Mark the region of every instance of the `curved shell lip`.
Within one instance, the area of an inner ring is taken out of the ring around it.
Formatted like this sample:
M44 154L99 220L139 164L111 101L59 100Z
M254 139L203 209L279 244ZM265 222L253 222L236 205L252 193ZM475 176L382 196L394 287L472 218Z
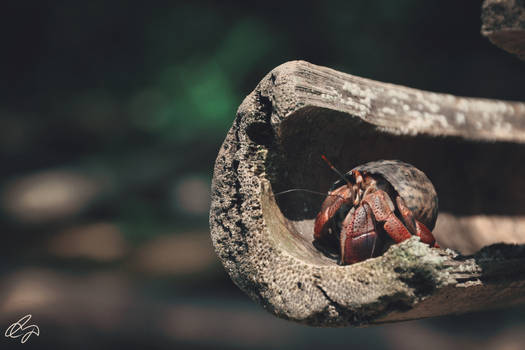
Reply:
M426 174L411 164L398 160L378 160L358 165L344 175L352 181L353 179L352 171L355 170L367 172L371 174L382 176L395 190L400 195L419 221L432 231L435 226L438 213L438 199L436 191L432 183ZM330 191L345 184L344 179L339 179L331 186Z

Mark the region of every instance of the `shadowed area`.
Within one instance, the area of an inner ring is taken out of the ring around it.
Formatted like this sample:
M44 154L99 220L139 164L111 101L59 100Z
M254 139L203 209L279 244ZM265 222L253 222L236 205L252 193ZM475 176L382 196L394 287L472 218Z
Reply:
M383 159L396 159L408 162L424 172L434 184L439 200L439 214L435 235L441 245L468 253L472 253L489 244L498 242L525 243L525 226L521 225L525 215L525 184L522 180L525 176L525 145L507 142L485 142L469 141L456 137L399 136L382 132L373 126L344 114L317 107L306 107L287 117L279 129L279 144L269 150L279 154L270 157L269 166L273 167L276 177L271 179L274 193L296 188L305 189L326 193L334 181L340 179L320 158L324 153L342 173L366 162ZM299 191L295 191L277 196L276 200L284 215L293 227L311 242L313 238L313 222L323 200L323 196ZM479 224L482 219L486 224Z

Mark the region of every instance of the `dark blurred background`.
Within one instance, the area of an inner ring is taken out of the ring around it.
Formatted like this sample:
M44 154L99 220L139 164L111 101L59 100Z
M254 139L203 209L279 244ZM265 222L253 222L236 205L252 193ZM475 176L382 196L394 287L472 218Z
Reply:
M451 94L525 101L525 63L491 45L480 33L480 1L435 0L286 2L282 1L240 2L214 1L94 1L6 1L0 13L0 154L2 158L0 189L2 243L0 247L0 332L29 312L42 332L21 346L18 339L0 338L0 348L76 348L178 349L187 348L313 349L329 347L384 349L525 349L525 310L520 308L357 329L315 329L276 319L246 297L229 279L213 252L208 228L209 190L214 160L239 105L268 71L286 61L300 59L371 79Z

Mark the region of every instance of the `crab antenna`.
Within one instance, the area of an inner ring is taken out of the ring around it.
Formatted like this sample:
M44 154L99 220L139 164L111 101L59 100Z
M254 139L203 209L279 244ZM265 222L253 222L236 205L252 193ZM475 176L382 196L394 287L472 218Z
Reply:
M352 188L352 185L348 179L336 168L331 163L326 157L325 155L321 155L321 157L328 165L331 169L335 172L348 184L349 188Z
M279 192L274 195L277 196L292 192L297 192L295 191L310 193L319 195L324 197L329 196L335 196L344 199L343 197L339 195L329 194L324 193L312 190L296 188L297 189L291 189Z

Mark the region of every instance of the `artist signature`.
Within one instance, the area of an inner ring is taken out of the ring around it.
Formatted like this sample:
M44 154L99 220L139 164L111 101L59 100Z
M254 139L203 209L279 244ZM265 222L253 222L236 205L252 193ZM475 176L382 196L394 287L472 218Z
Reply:
M40 331L38 325L30 325L26 326L27 322L32 318L31 314L28 314L9 326L5 332L5 336L9 338L17 338L22 336L21 343L25 343L33 333L34 334L39 337Z

